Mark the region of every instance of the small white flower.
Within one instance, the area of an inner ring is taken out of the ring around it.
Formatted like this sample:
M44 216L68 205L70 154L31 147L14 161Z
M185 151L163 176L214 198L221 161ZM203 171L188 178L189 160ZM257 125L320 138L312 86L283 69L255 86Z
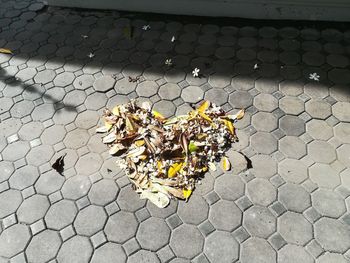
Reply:
M172 66L172 59L167 59L166 58L165 65L170 66Z
M254 70L258 69L259 67L257 63L254 65Z
M196 68L192 71L193 78L194 77L198 77L199 75L200 69Z
M176 39L174 35L173 37L172 35L171 42L175 42Z
M141 28L145 31L150 30L151 26L150 28L150 25L145 25Z
M310 73L309 75L309 79L317 81L319 81L320 76L316 73Z
M90 52L87 56L91 59L92 58L96 55L95 54Z
M86 35L82 35L80 36L84 39L87 39L89 37Z

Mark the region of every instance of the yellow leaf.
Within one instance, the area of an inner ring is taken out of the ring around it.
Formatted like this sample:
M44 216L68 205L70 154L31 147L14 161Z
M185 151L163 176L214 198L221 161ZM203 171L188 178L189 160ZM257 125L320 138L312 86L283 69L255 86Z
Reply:
M174 163L176 164L171 165L168 170L168 177L171 178L173 177L179 172L183 165L183 163Z
M161 121L164 121L166 119L163 115L158 112L154 110L153 109L152 113L154 116L156 118Z
M242 119L245 113L244 109L241 109L236 115L237 120L238 120Z
M126 117L125 121L127 130L130 132L136 132L136 126L134 122L130 117Z
M163 165L162 161L159 161L158 159L157 164L158 171L161 171L163 167Z
M231 169L231 165L229 160L225 155L222 159L222 166L224 171L229 171Z
M13 54L11 50L4 48L0 48L0 53L9 54Z
M146 142L142 139L138 140L136 140L135 143L136 146L139 147L144 145L145 143Z
M209 122L212 122L211 118L209 116L202 112L199 112L199 114L201 117Z
M227 120L224 120L224 123L225 125L228 129L233 136L235 134L234 129L234 127L231 121Z
M117 116L119 116L120 112L119 110L119 106L117 106L113 108L112 113Z
M210 102L206 100L207 101L205 101L202 103L201 104L198 108L198 110L197 108L198 112L202 112L203 113L209 108L210 104Z
M188 200L188 199L191 195L192 194L192 190L190 189L183 189L183 195L186 200Z

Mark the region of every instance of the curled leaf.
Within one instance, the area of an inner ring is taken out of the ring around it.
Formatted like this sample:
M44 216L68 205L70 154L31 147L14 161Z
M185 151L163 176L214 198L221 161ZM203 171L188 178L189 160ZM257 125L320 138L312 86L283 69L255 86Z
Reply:
M7 54L13 54L11 50L9 49L4 48L0 48L0 53Z
M185 200L186 198L186 202L191 195L192 193L192 190L190 189L183 189L183 195Z
M112 111L113 114L117 116L121 115L120 114L119 106L115 106Z
M104 133L109 131L109 128L105 126L102 126L96 129L97 134L98 133Z
M197 112L201 112L203 113L209 108L210 104L210 102L206 100L207 101L205 101L199 106L197 110L199 111Z
M232 135L236 134L235 133L234 131L234 127L232 123L232 122L226 119L223 120L225 125Z
M229 160L225 155L222 159L222 166L224 171L229 171L231 168L231 164Z
M166 119L163 115L158 112L154 110L153 109L152 113L156 119L160 120L161 121L165 121Z
M103 138L103 143L108 144L106 143L111 143L115 141L117 137L115 133L113 132L109 134Z
M125 146L120 143L116 143L118 144L114 144L111 148L110 147L109 154L113 155L116 154L125 149Z
M145 190L141 192L140 197L142 199L148 199L155 205L160 208L164 208L168 205L170 201L168 196L166 194L159 192L154 193L148 190Z
M172 165L171 165L168 170L168 177L171 178L172 178L179 172L183 165L183 163L176 163Z
M199 148L196 144L195 142L191 141L190 142L188 148L190 153L196 152Z

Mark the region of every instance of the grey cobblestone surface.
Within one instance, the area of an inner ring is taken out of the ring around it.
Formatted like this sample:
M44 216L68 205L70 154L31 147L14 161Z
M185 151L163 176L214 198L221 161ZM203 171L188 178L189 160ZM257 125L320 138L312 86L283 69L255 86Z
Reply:
M149 20L146 15L112 11L80 10L48 7L34 0L16 1L0 0L0 46L11 49L14 55L0 54L0 262L91 262L95 263L120 262L168 262L263 263L314 262L319 263L350 262L350 31L342 32L336 29L253 26L247 20L245 26L205 24L182 21L163 16ZM244 107L247 115L237 124L239 141L228 155L234 161L232 172L217 171L207 174L187 204L173 199L166 209L158 209L152 203L139 199L121 170L117 167L94 130L104 107L126 102L133 98L150 101L155 109L167 116L186 113L192 105L206 98L232 112ZM66 153L62 176L51 168L54 160ZM200 70L200 78L194 78L190 72L197 66ZM318 73L319 81L309 79L309 73ZM142 31L142 25L150 24L150 30ZM172 66L165 65L165 59L172 59ZM132 37L125 34L132 27ZM129 77L137 79L130 83Z

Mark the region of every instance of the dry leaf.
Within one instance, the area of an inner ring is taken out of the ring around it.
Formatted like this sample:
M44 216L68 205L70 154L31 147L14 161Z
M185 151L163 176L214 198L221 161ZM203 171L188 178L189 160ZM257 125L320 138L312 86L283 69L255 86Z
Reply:
M147 190L141 192L140 197L142 199L148 199L155 205L160 208L164 208L168 205L170 201L168 196L161 192L153 193Z
M183 165L183 163L176 163L172 165L169 168L168 173L168 177L171 178L172 178L179 172Z
M114 144L111 148L110 147L109 154L113 155L116 154L125 149L125 145L124 147L121 143L116 143L118 144Z
M107 144L110 143L114 142L115 141L117 137L115 133L113 132L109 134L103 138L103 143Z
M185 200L186 198L186 202L191 195L192 193L192 190L190 189L183 189L183 195Z
M13 54L11 50L4 48L0 48L0 53L7 54Z
M216 166L213 162L209 162L208 165L209 169L212 171L216 171L217 170Z
M205 101L201 104L197 110L199 111L197 112L201 112L203 113L209 108L210 104L210 102L206 100L207 101Z
M225 155L222 159L222 166L224 171L229 171L231 168L231 164L229 160Z

